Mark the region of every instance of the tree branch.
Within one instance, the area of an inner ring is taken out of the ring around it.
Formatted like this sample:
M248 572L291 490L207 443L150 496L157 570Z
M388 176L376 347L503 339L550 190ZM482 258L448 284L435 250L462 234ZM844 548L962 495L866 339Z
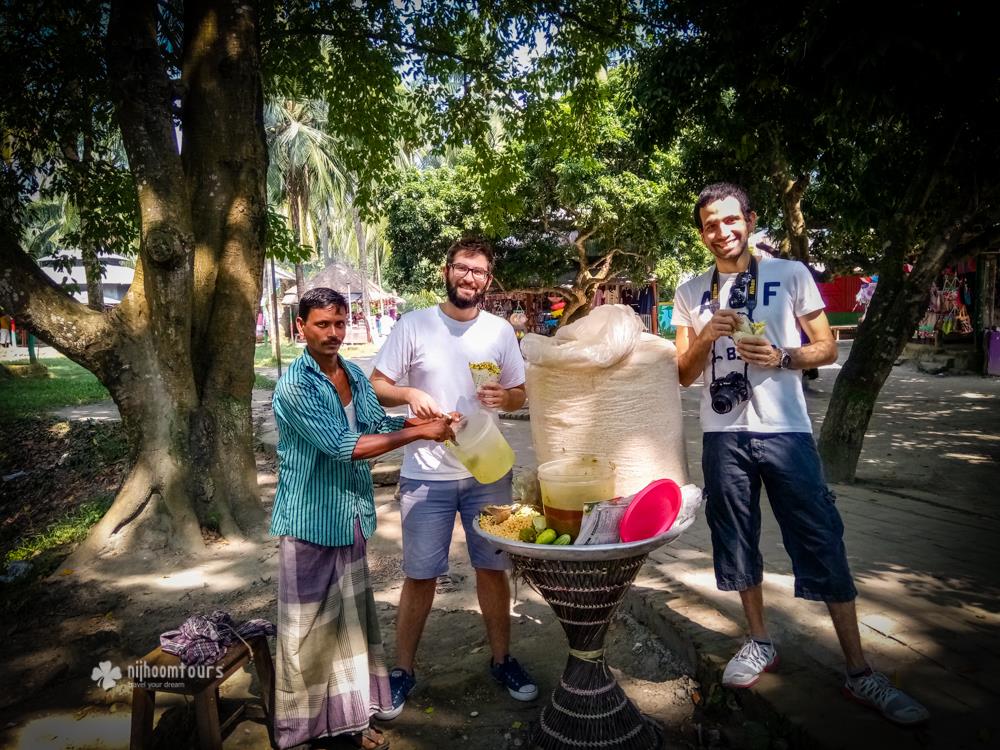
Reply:
M172 114L175 86L166 73L157 38L155 0L115 0L109 25L109 68L114 82L115 108L137 193L140 213L140 261L146 284L133 283L122 305L126 318L138 321L146 307L150 308L155 335L168 334L172 337L190 325L190 266L193 248L190 209Z
M156 0L119 0L113 4L109 33L109 66L115 81L115 106L130 167L138 193L143 240L140 252L144 258L160 265L175 265L186 261L190 243L190 233L184 177L172 114L174 86L166 74L156 35ZM180 228L187 228L187 243L177 235Z
M608 276L612 259L617 255L621 255L631 257L642 258L643 256L637 253L626 251L619 248L614 248L602 258L597 261L588 269L593 277L604 281ZM595 272L598 266L601 266L600 270Z
M55 284L10 235L3 233L0 237L0 268L4 269L0 276L0 306L13 315L19 324L24 323L43 339L71 359L96 372L100 366L99 351L108 350L122 334L120 327L112 325L112 314L95 312L72 298Z
M597 229L594 228L579 234L573 243L577 249L580 268L582 272L589 272L587 260L587 255L585 245L586 241L596 233Z

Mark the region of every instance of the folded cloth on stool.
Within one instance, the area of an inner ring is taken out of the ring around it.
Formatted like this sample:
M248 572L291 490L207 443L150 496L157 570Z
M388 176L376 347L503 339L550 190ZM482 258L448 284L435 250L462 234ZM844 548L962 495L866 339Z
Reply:
M163 651L175 655L186 665L212 664L219 660L226 652L228 646L238 641L242 642L254 637L275 635L276 631L275 625L265 619L252 619L240 624L236 622L228 612L217 610L208 616L197 615L187 618L178 629L168 631L160 634L160 644Z

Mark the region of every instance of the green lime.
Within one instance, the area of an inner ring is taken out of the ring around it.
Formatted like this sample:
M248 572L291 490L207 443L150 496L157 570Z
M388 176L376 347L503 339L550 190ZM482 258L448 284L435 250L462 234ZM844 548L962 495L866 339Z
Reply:
M556 539L557 535L556 530L548 528L538 534L535 540L537 544L551 544Z

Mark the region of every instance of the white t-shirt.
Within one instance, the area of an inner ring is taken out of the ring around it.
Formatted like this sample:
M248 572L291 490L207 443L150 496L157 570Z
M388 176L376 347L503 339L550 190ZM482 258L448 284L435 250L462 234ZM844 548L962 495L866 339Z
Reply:
M751 401L735 406L728 414L718 414L712 409L709 385L712 379L711 358L706 357L700 411L703 430L707 432L758 432L763 433L812 432L801 383L801 371L749 366L747 374L752 386ZM757 304L753 314L753 321L768 323L764 335L772 344L785 348L797 348L802 346L797 318L824 308L824 303L810 272L802 262L777 259L758 259ZM712 317L711 290L712 268L705 273L680 286L676 293L672 325L691 327L698 335ZM715 363L717 379L732 371L743 372L745 362L738 356L733 339L721 336L715 343L715 355L723 357ZM720 274L719 302L722 308L728 308L729 292L737 274Z
M375 360L374 367L395 382L407 375L409 386L428 393L445 412L457 411L464 414L482 409L468 364L489 361L501 367L500 385L505 388L520 386L525 382L525 368L513 327L504 319L481 310L473 321L461 322L446 316L439 305L407 313L398 320ZM401 476L413 479L448 480L466 478L472 476L442 444L432 441L415 441L405 447Z
M358 426L355 407L352 399L348 404L344 405L344 409L349 429L354 432L358 432Z

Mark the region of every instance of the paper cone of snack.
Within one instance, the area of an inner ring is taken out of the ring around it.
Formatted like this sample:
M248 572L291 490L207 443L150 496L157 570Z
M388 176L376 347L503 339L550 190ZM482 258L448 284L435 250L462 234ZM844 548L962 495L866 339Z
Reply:
M468 363L474 384L477 390L484 385L488 383L498 383L500 379L500 368L497 364L488 361L482 362Z

